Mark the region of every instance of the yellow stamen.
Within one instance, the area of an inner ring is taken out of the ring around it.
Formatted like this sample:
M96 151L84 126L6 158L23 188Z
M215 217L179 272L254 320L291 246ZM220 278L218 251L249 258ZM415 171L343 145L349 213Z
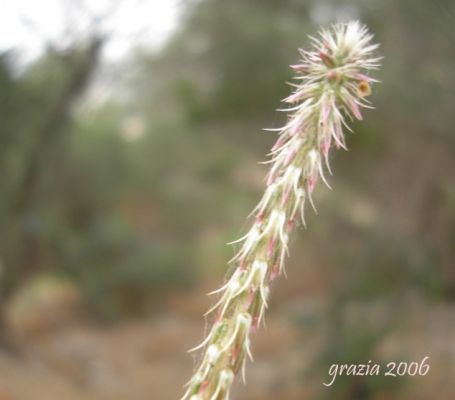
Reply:
M362 81L358 83L357 90L359 96L362 97L366 97L370 95L371 95L371 88L368 82L366 81Z

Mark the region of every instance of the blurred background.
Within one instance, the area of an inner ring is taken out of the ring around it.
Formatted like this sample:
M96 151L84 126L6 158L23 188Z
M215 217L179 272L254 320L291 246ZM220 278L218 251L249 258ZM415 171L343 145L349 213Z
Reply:
M307 35L332 22L360 19L372 29L385 57L372 98L377 110L369 111L348 137L349 152L333 153L332 191L320 186L316 193L319 215L307 210L307 228L296 231L287 268L289 278L279 280L274 287L266 328L253 336L255 363L247 367L247 386L235 386L235 400L376 399L452 399L455 392L455 109L455 5L453 0L191 0L0 1L0 400L58 400L177 399L193 369L195 357L185 351L202 340L205 322L202 315L214 301L205 294L220 285L233 250L225 243L238 237L247 227L245 218L261 196L267 167L261 164L275 136L260 129L279 126L284 116L274 111L289 91L290 67L298 58L297 48L307 46ZM323 386L331 364L422 360L429 355L430 372L424 377L339 377L330 388Z

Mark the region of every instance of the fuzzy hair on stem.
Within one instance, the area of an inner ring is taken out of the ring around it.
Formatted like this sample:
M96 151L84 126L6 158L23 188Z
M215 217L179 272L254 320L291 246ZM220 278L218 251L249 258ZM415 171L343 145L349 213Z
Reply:
M282 110L288 114L287 123L277 130L278 138L269 155L271 167L267 176L264 195L252 213L252 227L243 237L232 243L241 244L238 252L230 262L233 266L233 272L221 288L211 293L219 296L218 300L208 313L214 315L214 321L205 340L190 351L202 350L200 362L188 383L182 400L228 400L235 377L240 371L245 382L245 367L247 359L251 359L250 338L264 320L264 315L269 300L270 284L278 276L285 273L284 264L288 249L288 238L296 224L305 224L304 214L307 202L316 211L312 194L319 179L330 188L325 173L332 174L329 161L331 147L346 149L344 129L351 130L347 121L362 120L361 108L372 108L366 97L371 94L371 84L377 82L368 72L379 68L380 57L375 55L378 44L372 43L373 36L366 27L357 21L335 24L329 29L322 29L317 37L310 37L312 47L308 50L299 50L301 57L300 63L290 66L296 73L293 93L282 101L290 106Z

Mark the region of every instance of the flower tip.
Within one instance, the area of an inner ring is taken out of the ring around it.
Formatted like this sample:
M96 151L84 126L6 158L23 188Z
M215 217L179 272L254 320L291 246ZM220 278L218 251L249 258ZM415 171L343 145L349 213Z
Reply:
M305 65L303 64L292 64L294 65L290 65L290 68L297 72L301 72L305 70Z

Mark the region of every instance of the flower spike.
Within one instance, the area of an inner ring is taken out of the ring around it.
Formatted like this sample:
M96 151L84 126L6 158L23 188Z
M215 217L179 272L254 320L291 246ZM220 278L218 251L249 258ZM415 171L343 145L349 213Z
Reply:
M290 66L296 74L293 93L282 101L290 107L284 110L289 116L286 126L269 131L278 131L278 138L270 153L270 168L263 197L251 214L254 221L248 233L240 239L231 243L240 243L240 249L230 262L235 265L234 271L222 287L210 294L219 294L219 301L208 311L215 313L215 321L206 339L191 351L204 348L201 363L187 385L188 389L181 400L228 400L231 386L238 371L243 375L247 358L253 359L250 349L250 336L264 320L264 314L269 298L269 286L276 277L284 273L284 263L288 248L288 238L291 231L298 222L305 226L304 213L306 198L316 212L312 194L319 179L330 188L324 170L332 174L329 163L329 155L331 147L346 149L343 127L350 131L347 120L362 119L361 108L372 108L366 99L371 93L371 84L377 81L368 75L368 71L378 69L380 58L373 54L379 45L371 43L373 37L365 26L356 21L338 24L329 29L322 29L318 38L310 37L312 48L308 50L299 50L302 58L297 64Z

